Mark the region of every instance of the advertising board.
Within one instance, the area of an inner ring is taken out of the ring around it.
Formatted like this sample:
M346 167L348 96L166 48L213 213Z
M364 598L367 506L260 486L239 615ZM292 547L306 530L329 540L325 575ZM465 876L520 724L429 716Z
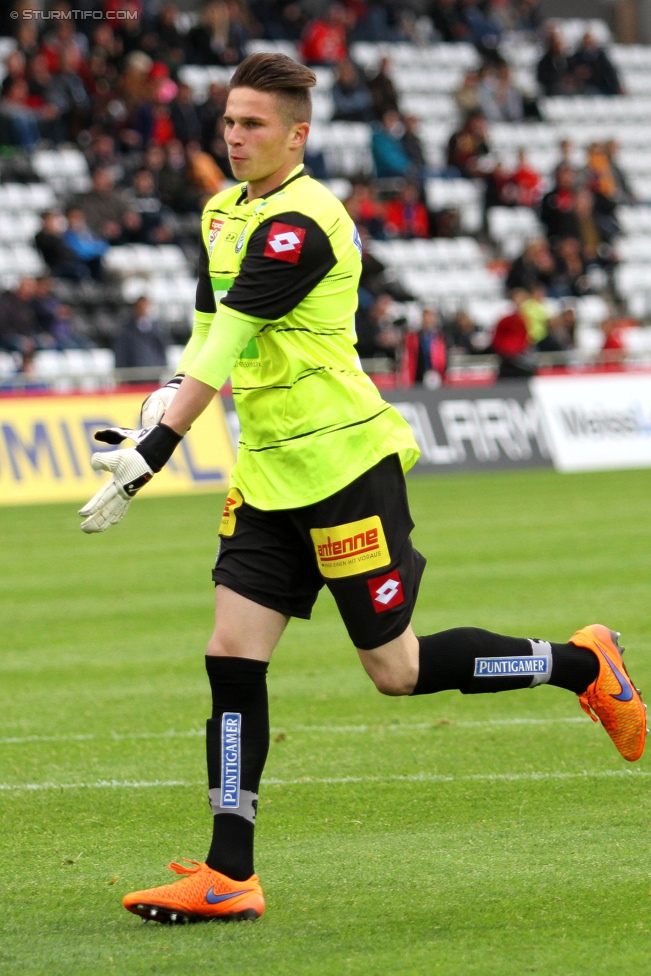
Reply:
M95 451L112 449L107 445L101 445L93 439L94 430L115 425L137 428L143 394L120 393L103 395L8 397L0 397L0 504L15 504L88 500L108 478L106 471L94 472L90 466L90 455ZM192 427L169 462L147 487L147 495L162 495L226 489L234 458L234 453L226 426L221 399L217 397L211 406Z

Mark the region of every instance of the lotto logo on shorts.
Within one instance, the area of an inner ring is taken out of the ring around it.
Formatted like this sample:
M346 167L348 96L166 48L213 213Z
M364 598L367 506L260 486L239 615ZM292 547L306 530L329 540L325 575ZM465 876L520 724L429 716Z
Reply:
M400 605L404 602L404 596L401 578L398 570L394 570L393 572L367 581L375 612L380 613Z
M233 535L236 527L236 511L243 503L243 496L237 488L230 488L226 499L219 531L219 535L229 537Z
M222 718L221 795L220 800L220 806L235 809L239 808L240 780L241 754L241 713L232 713L224 712Z
M208 253L211 255L218 237L224 225L224 220L217 218L212 218L209 231L208 242Z
M306 232L304 228L273 221L268 235L264 252L264 256L290 263L298 263Z
M339 578L367 572L388 565L391 560L382 524L379 516L373 516L368 518L332 527L310 530L320 572L325 578Z

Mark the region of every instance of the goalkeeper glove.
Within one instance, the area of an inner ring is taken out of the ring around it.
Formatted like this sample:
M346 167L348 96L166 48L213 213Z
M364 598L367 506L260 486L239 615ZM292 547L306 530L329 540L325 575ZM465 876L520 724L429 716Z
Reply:
M123 519L133 497L168 461L182 437L163 423L153 427L137 430L115 427L95 432L95 439L111 444L120 444L126 437L134 440L138 446L106 453L94 453L91 458L91 465L94 470L105 470L114 475L77 514L86 517L80 528L87 533L100 532Z
M146 428L158 424L169 407L184 377L182 373L173 377L166 385L150 394L143 403L141 409L141 415L140 419L142 428Z

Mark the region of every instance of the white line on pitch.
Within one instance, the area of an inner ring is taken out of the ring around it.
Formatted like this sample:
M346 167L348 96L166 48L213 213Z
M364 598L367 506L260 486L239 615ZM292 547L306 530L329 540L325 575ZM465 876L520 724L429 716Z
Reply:
M419 782L429 783L448 782L503 782L588 779L620 777L635 778L651 776L651 771L619 769L615 770L568 772L543 772L492 774L470 774L461 776L425 773L406 775L328 777L312 777L308 776L291 779L263 778L262 786L337 785L364 783ZM19 784L0 784L0 792L87 789L131 789L181 787L200 787L203 783L174 780L132 781L100 780L95 782L67 783L55 783L51 782Z
M417 723L400 723L384 725L302 725L275 727L271 729L271 733L290 732L337 734L400 732L420 731L446 727L451 728L481 728L519 726L587 723L589 719L579 716L559 718L517 718L471 721L457 721L444 718L431 722ZM170 730L162 732L124 733L113 732L105 735L85 734L59 735L32 735L0 738L0 745L25 744L36 742L54 742L97 741L148 740L205 737L205 729L193 729L182 731Z

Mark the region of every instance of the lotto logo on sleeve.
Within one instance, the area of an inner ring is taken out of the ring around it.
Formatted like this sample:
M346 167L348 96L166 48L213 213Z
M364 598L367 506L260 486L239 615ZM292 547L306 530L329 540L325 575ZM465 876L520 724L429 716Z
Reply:
M387 574L367 581L375 612L380 613L400 605L404 602L404 596L401 578L398 569L392 572Z
M311 529L310 533L316 552L318 567L322 575L327 578L339 578L364 573L388 565L391 560L381 520L377 515L368 518L327 528Z
M273 222L268 235L264 252L264 256L290 263L298 263L306 232L305 228L289 225L279 222Z

